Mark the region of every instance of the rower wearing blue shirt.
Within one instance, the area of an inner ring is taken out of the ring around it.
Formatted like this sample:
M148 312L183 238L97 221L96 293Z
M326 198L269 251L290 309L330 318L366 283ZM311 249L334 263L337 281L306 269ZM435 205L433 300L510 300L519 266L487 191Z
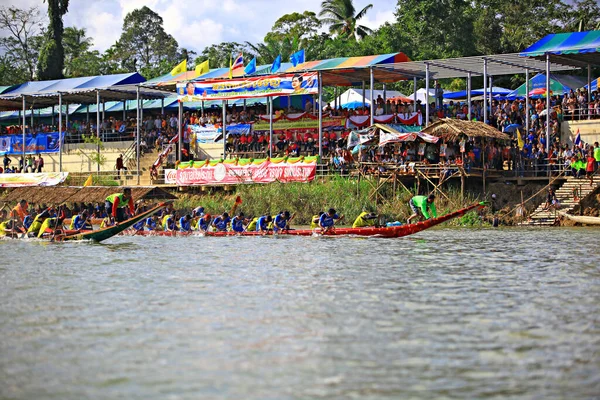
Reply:
M239 233L244 232L244 229L245 230L243 225L245 220L244 215L245 214L241 212L236 216L234 216L231 220L231 231Z
M176 227L175 223L176 217L175 213L171 214L167 214L163 216L162 223L163 231L172 231L176 230Z
M256 231L259 232L268 232L269 228L268 228L270 223L272 222L272 217L269 215L262 215L258 220L256 224Z
M207 232L209 229L211 225L211 215L209 214L205 214L198 222L198 230L202 232Z
M70 229L75 230L80 230L85 228L90 229L92 228L90 224L88 222L88 218L89 214L87 210L85 210L80 214L76 215L72 220L72 221L70 225Z
M200 207L196 207L193 211L192 209L192 216L193 218L197 217L201 217L200 218L204 216L204 209L202 206L198 206Z
M319 227L324 231L328 231L332 229L337 221L343 220L344 215L340 216L337 214L335 209L331 208L319 218Z
M281 230L285 230L289 229L290 214L289 211L283 211L276 215L273 221L273 228L274 232L277 232Z
M190 232L191 230L191 222L192 218L189 214L184 216L179 219L180 232Z
M212 226L216 228L217 231L221 231L222 232L227 231L227 227L231 219L228 214L229 213L225 212L221 215L217 216L214 220L212 224Z
M134 230L138 231L142 231L144 230L145 222L146 221L142 220L136 223L132 226Z
M146 230L152 231L156 230L157 226L157 216L155 215L151 215L153 216L148 217L145 222L145 227L148 229Z

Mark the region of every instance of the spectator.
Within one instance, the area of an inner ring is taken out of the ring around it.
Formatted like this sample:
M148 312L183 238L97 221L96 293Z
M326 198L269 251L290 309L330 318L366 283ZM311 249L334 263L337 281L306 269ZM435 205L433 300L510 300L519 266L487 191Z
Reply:
M117 176L121 177L120 176L120 172L121 170L126 171L127 169L124 165L123 157L121 153L118 158L116 160L116 164Z

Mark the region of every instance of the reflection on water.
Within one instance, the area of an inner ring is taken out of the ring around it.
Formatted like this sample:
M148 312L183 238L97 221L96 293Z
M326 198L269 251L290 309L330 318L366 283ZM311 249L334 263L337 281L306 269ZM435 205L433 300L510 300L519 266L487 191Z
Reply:
M114 239L105 244L0 241L0 325L0 398L37 399L127 398L132 399L163 399L232 398L255 399L359 398L363 399L430 398L595 398L600 392L600 268L597 260L598 230L463 230L441 229L401 239L318 238L284 237L182 238L138 237Z

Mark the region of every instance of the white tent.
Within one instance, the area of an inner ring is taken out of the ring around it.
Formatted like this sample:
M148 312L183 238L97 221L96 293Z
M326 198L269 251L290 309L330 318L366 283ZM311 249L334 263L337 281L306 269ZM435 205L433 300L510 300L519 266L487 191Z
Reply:
M425 87L417 90L417 100L421 100L421 104L426 104L426 91ZM430 87L429 92L429 103L434 103L435 101L435 89ZM412 99L414 98L414 94L410 94L408 97ZM446 90L444 90L444 93L449 92Z
M337 104L342 106L349 103L358 102L362 103L363 101L362 89L351 88L344 92L337 98L338 102ZM400 96L407 97L399 91L390 90L386 90L386 98L388 99ZM365 89L365 104L369 107L371 99L370 97L371 93L369 89ZM384 97L384 90L373 90L374 100L376 100L379 96ZM331 104L332 108L335 102L333 101L329 104Z

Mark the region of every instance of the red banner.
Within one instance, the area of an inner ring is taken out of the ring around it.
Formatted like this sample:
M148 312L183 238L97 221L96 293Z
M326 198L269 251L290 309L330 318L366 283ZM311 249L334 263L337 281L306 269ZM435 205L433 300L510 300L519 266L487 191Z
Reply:
M183 168L176 170L176 183L181 186L194 185L221 184L258 183L285 182L306 182L314 180L316 172L316 161L308 162L298 162L290 163L283 161L275 163L267 160L258 164L250 163L246 165L238 165L226 163L219 163L215 165L206 164L198 168L194 167Z

